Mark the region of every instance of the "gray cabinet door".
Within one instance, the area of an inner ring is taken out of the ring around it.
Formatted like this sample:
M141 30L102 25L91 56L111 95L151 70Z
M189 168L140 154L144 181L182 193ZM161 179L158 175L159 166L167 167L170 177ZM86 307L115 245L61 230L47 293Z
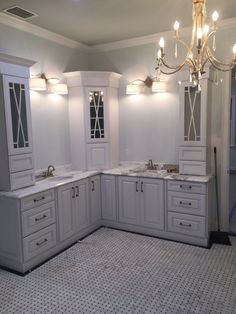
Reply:
M29 91L28 80L25 78L16 77L12 76L4 75L3 78L4 98L6 119L7 133L8 147L9 155L23 154L32 152L32 142L31 117L29 97Z
M163 180L142 178L140 181L140 196L141 212L140 210L141 216L141 225L145 227L156 228L154 229L164 230L164 185Z
M58 204L59 226L59 237L60 241L63 241L69 238L74 235L76 231L75 227L74 212L75 188L73 183L69 184L67 184L58 188Z
M101 218L101 191L100 176L96 176L91 178L90 179L89 183L90 197L90 206L91 222L92 224L100 220Z
M139 198L140 200L139 193L139 187L140 189L139 179L137 178L123 177L119 177L119 221L125 223L133 224L138 225L139 223L140 217L139 213L140 209Z
M80 231L88 227L90 223L89 203L88 192L88 180L80 180L82 181L75 182L74 185L76 193L75 194L75 201L74 203L75 215L76 231Z
M116 197L115 176L107 175L102 175L101 178L101 187L102 207L102 219L107 220L116 221L117 219L117 214Z

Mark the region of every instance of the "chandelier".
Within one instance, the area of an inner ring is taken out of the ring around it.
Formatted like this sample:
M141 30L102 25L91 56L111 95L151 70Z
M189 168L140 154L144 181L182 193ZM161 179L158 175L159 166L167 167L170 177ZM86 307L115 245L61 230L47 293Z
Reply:
M179 28L180 24L177 20L174 24L174 35L173 37L175 48L174 54L177 59L178 53L178 44L184 47L186 51L185 59L182 63L174 66L170 65L166 62L164 49L165 43L164 39L161 36L159 43L160 48L157 54L157 75L161 75L161 73L167 75L173 74L181 70L187 64L189 68L189 81L200 89L200 85L199 82L205 72L205 65L210 64L216 69L220 71L229 71L233 69L236 64L236 43L233 47L233 60L229 63L225 63L215 57L214 52L216 49L216 40L217 22L219 15L217 11L214 11L212 15L212 23L211 27L207 24L205 24L206 16L206 0L192 0L193 5L192 12L193 25L192 30L192 36L190 44L185 43L179 36ZM212 47L210 49L209 44L210 39L212 43Z

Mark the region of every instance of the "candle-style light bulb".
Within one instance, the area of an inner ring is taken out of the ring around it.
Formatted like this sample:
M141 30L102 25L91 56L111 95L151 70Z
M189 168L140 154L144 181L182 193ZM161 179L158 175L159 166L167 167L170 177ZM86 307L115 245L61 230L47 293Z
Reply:
M157 53L157 58L160 59L162 55L161 52L160 48Z
M202 29L200 27L197 31L197 39L202 39L203 35Z
M165 42L163 37L161 37L159 42L159 46L162 48L164 48Z
M209 31L209 25L205 24L204 28L203 29L204 33L207 35Z
M175 21L174 26L173 26L175 31L177 32L179 29L180 24L179 23L178 21Z
M236 63L236 44L234 44L233 49L233 56L234 54L233 59Z
M218 20L219 16L219 13L216 11L214 11L212 15L212 19L214 23Z

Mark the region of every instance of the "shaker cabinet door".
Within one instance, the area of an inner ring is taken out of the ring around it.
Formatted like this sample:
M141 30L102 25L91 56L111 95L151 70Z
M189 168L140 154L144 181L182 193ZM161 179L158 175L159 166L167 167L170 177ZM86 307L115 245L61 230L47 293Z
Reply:
M98 222L101 218L101 191L100 176L94 176L96 177L91 177L89 182L90 186L89 185L90 193L90 204L91 222L92 224Z
M6 75L3 75L3 82L4 96L5 110L7 131L8 149L9 156L10 155L22 154L32 152L32 142L31 117L29 97L29 91L28 80L24 78L15 77Z

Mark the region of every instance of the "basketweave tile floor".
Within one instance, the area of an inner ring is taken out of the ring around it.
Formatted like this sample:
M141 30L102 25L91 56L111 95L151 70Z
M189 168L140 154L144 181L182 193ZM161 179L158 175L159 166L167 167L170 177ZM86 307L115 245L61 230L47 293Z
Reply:
M181 314L200 313L224 314L236 313L236 238L232 237L232 246L218 245L214 244L210 250L183 244L106 228L102 228L97 231L27 275L22 277L0 269L0 313L58 313L170 313L177 313Z

